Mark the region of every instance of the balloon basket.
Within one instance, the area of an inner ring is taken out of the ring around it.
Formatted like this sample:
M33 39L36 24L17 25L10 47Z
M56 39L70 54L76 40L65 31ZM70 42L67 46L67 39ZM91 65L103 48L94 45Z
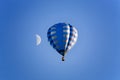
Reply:
M62 57L62 61L65 61L64 56Z

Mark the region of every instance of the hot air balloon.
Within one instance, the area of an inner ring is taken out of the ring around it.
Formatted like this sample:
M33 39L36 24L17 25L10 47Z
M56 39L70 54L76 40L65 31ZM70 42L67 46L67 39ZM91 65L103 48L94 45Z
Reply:
M47 33L48 41L49 41L51 46L60 54L62 55L62 61L64 61L64 57L67 52L71 49L76 42L77 41L78 33L77 29L71 25L66 23L58 23L54 25L49 28Z

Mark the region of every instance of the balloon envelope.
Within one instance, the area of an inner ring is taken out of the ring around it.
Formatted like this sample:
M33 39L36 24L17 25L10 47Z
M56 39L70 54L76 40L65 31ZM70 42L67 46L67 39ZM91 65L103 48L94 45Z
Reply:
M50 43L52 47L53 45L54 50L55 48L57 52L63 56L68 52L66 51L69 51L76 42L77 41L78 33L77 29L71 25L69 24L63 23L59 23L57 24L56 24L52 26L49 28L47 34L48 40Z

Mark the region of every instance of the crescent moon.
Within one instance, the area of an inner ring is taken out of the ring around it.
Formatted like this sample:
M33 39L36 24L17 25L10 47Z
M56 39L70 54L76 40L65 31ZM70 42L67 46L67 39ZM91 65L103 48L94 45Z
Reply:
M41 42L41 38L37 33L36 35L36 45L38 46Z

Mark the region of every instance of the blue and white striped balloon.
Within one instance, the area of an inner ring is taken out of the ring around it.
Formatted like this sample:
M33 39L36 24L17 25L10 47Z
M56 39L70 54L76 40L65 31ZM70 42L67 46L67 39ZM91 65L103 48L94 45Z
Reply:
M57 52L63 56L62 59L62 61L64 61L64 57L68 50L69 51L71 49L76 42L78 37L78 34L77 29L69 24L63 23L59 23L57 24L56 24L49 28L47 34L48 40L50 43L52 47L53 45L54 50L55 48Z

